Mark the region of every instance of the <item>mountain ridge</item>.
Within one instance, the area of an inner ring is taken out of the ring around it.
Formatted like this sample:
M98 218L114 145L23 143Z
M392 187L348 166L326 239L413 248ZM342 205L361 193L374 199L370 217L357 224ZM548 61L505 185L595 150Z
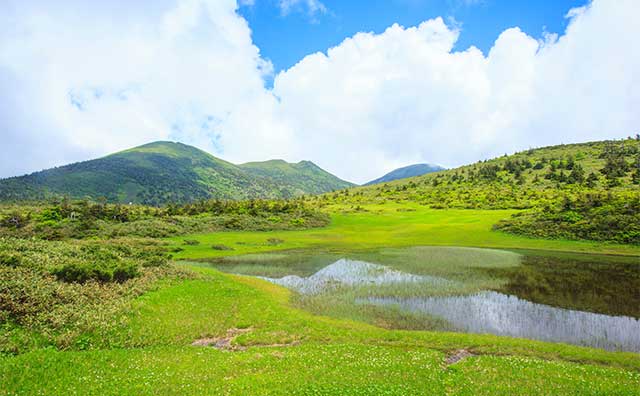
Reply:
M424 163L414 164L399 168L393 170L378 178L364 184L364 186L368 186L376 184L388 182L396 180L419 176L430 173L446 170L447 169L438 165Z
M110 202L161 205L169 203L183 203L203 199L291 198L302 195L323 193L352 186L353 184L340 179L309 161L291 164L281 159L278 168L287 169L280 174L274 170L275 162L267 161L236 165L192 146L177 142L157 141L124 150L94 159L43 170L29 174L0 180L0 201L40 200L58 196L95 199L104 198Z

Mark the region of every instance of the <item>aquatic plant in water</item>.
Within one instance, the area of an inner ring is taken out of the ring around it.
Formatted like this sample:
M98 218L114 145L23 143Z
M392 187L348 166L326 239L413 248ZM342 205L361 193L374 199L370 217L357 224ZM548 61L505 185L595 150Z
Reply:
M552 307L534 303L512 296L490 291L467 296L398 298L394 297L373 297L358 299L357 303L372 304L378 306L398 307L407 311L424 313L442 318L463 332L486 333L556 342L561 342L613 350L640 352L640 320L624 316L612 316Z

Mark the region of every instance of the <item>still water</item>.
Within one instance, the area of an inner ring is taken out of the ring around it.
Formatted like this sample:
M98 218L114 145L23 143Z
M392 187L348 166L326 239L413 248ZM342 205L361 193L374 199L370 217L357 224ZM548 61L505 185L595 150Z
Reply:
M508 252L485 249L417 247L404 249L389 249L367 254L352 254L348 258L331 255L317 255L305 257L281 256L255 257L243 262L241 258L234 261L217 263L216 267L233 272L253 275L295 291L302 306L313 306L316 313L332 315L331 304L349 305L350 312L372 312L368 307L396 312L405 312L415 316L435 319L427 322L416 321L418 328L492 334L579 345L614 350L640 352L640 259L604 256L535 252Z
M385 306L395 306L408 311L425 313L436 316L445 320L458 330L473 333L485 333L554 342L560 342L613 350L640 352L640 321L634 318L623 316L614 316L552 307L523 300L517 297L491 291L487 291L468 296L462 296L431 298L413 298L375 297L360 300L356 302Z

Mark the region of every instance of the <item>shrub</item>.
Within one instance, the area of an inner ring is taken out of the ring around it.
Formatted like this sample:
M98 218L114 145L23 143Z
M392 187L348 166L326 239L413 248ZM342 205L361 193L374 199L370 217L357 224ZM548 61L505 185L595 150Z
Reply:
M73 263L69 263L54 269L50 272L59 280L69 283L78 283L82 284L91 281L95 281L103 283L112 282L117 282L121 283L139 276L140 274L139 266L133 263L127 263L124 262L116 264L94 263L83 264Z
M9 214L0 220L0 226L5 227L11 229L18 229L24 227L28 222L28 217L18 212L14 212Z
M50 272L59 280L69 283L85 283L91 280L98 281L103 283L113 281L113 274L114 268L105 264L87 263L69 263L54 269Z
M0 265L0 355L6 353L17 354L36 348L50 346L81 349L93 347L97 341L111 345L112 337L93 338L92 334L109 334L118 324L117 318L128 308L132 299L152 288L160 278L189 276L183 271L167 264L167 252L163 251L162 244L151 240L122 238L116 241L82 242L55 242L32 239L6 238L0 236L0 259L5 265Z
M140 274L139 267L132 263L121 263L113 269L112 280L121 283L139 276Z
M221 244L214 244L213 246L212 244L212 249L222 251L227 251L234 250L234 249L228 246Z
M200 243L200 242L196 240L186 239L183 242L184 245L192 246L199 245Z
M266 240L269 245L279 245L285 242L284 240L277 238L270 238Z
M13 253L0 253L0 265L14 268L19 266L21 263L21 257L19 254Z

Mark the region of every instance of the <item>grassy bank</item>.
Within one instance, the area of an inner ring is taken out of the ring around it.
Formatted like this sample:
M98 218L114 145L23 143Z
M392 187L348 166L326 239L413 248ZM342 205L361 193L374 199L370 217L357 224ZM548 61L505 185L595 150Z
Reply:
M383 205L368 205L356 210L349 207L334 206L327 209L333 214L331 224L325 228L296 231L250 232L227 232L190 235L171 239L172 247L183 249L174 255L178 259L194 259L290 249L311 249L354 250L387 247L434 245L550 250L611 254L640 255L640 246L588 241L552 240L525 237L492 230L493 225L517 212L513 210L430 209L420 205L407 203L399 204L388 203ZM198 245L185 245L185 239L198 241ZM213 245L226 246L225 250L213 249ZM276 244L269 241L278 240Z
M608 352L571 346L489 336L448 333L389 331L360 323L315 316L289 307L289 291L260 280L227 275L208 269L196 269L200 278L164 286L139 298L132 311L120 319L123 325L101 340L103 344L87 351L40 350L0 359L0 394L51 394L115 395L126 394L194 394L261 394L405 395L416 394L524 394L606 394L629 395L640 393L640 358L637 354ZM193 341L209 337L230 337L230 350L222 351L209 347L189 346ZM463 348L473 355L449 365L447 355Z

